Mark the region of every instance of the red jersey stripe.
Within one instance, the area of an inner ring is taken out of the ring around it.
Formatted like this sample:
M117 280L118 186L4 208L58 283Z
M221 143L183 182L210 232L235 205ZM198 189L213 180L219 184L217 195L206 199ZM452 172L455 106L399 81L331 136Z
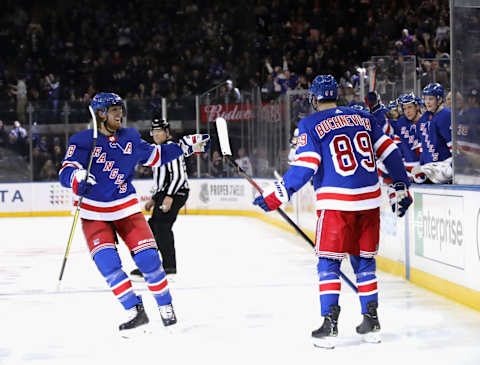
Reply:
M111 212L116 212L129 207L138 203L138 199L134 198L122 204L110 207L99 207L87 204L83 202L82 201L81 208L89 211L98 212L108 213ZM78 206L78 201L74 201L74 206Z
M155 156L153 160L148 166L154 166L156 164L160 157L160 153L159 153L158 149L155 149Z
M148 288L152 291L160 291L164 289L168 284L168 282L166 279L156 285L149 285Z
M316 200L330 199L334 200L353 201L358 201L377 198L381 196L381 190L380 188L375 191L359 194L354 195L337 193L318 193L316 197L318 199Z
M296 161L302 161L304 162L316 164L318 167L320 164L319 160L313 157L301 157L295 160Z
M117 296L125 292L132 287L132 285L131 281L127 281L118 287L114 289L113 288L113 293Z
M360 283L357 284L358 288L358 291L362 293L369 292L376 290L377 290L377 282L375 282L368 284L364 285L360 285L362 284Z
M339 282L335 283L328 283L324 284L320 283L319 288L320 292L325 291L340 291L341 287L341 283L337 283Z
M390 139L386 139L379 147L376 152L378 158L380 158L385 150L394 142Z

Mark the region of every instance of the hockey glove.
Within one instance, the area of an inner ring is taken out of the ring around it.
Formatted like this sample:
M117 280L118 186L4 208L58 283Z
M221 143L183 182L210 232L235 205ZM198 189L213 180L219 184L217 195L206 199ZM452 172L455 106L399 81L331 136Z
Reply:
M451 159L444 160L446 161L428 163L424 165L422 165L422 169L425 174L433 183L437 184L441 184L450 183L452 180L453 173L452 172Z
M194 134L192 135L187 135L183 137L179 142L180 146L182 149L186 157L190 156L195 153L196 154L207 152L209 148L210 144L210 136L207 134Z
M390 185L387 191L389 196L390 204L391 204L392 212L396 213L397 216L402 217L404 216L409 206L412 204L413 200L405 183L401 182L397 182L396 184Z
M71 186L74 193L79 196L82 196L89 192L92 186L96 184L95 176L90 173L87 179L87 171L83 169L77 169L72 173L71 178Z
M289 198L288 193L285 187L283 180L276 180L265 188L262 194L257 197L254 201L253 204L261 207L266 212L278 209L283 203L289 202Z

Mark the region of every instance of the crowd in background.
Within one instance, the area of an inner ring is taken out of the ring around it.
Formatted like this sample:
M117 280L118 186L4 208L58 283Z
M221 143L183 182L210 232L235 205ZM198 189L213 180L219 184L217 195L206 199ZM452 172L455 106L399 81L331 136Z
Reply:
M0 117L0 145L26 151L8 140L15 121L26 126L27 117L26 104L45 105L58 116L62 99L75 103L85 110L92 96L99 91L114 91L129 101L165 97L173 104L182 99L191 97L227 80L237 89L243 90L259 87L266 101L290 89L307 89L317 73L334 75L341 85L340 97L345 103L346 91L358 88L358 67L372 56L417 57L419 75L427 79L432 72L440 73L448 83L442 62L424 60L430 58L449 59L449 9L447 0L402 1L358 0L274 0L226 1L202 0L128 1L122 6L111 0L96 2L92 0L35 2L31 0L1 2L4 10L0 16ZM57 164L53 154L55 143L52 136L48 141L50 146L45 160ZM34 150L46 153L40 145L42 138L35 141Z

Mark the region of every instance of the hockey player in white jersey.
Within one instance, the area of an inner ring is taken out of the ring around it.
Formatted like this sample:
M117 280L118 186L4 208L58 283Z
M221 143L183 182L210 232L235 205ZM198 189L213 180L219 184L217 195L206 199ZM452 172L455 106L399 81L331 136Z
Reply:
M178 144L155 146L143 141L136 129L121 127L124 103L118 95L111 93L98 93L90 102L98 123L98 137L95 149L91 152L93 131L89 129L75 134L70 138L69 145L58 176L62 186L72 188L76 198L75 205L79 203L79 197L83 196L79 212L85 237L93 260L118 300L130 314L129 320L119 326L120 331L129 330L148 323L149 319L144 309L141 297L134 293L130 279L123 270L121 261L115 246L116 232L120 236L128 247L135 262L142 273L149 289L157 302L163 323L167 326L175 324L177 320L173 308L167 280L158 252L154 237L141 211L132 182L135 167L138 163L153 167L167 163L183 155L188 156L195 152L199 153L208 150L209 135L196 135L184 136ZM86 170L92 152L93 158L90 173Z
M355 330L369 341L378 342L380 326L377 314L378 301L375 257L378 249L379 240L381 192L377 172L376 160L383 162L392 176L395 202L393 206L398 216L403 216L412 202L408 189L409 183L401 157L393 141L385 135L370 113L348 107L337 107L337 83L331 75L322 75L315 78L310 88L310 101L316 112L300 120L296 159L280 181L276 181L265 188L263 194L257 197L254 203L266 211L275 210L312 178L315 191L318 220L316 232L315 249L318 259L318 268L321 314L324 318L323 325L311 334L315 346L330 348L334 346L333 339L338 333L337 325L340 311L338 303L341 286L339 272L342 259L349 255L356 276L363 321Z

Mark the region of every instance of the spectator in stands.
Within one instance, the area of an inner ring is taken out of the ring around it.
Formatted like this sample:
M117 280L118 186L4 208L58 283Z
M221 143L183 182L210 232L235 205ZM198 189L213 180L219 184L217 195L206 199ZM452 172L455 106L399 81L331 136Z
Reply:
M60 97L60 82L56 76L51 73L45 77L46 86L48 91L48 99L50 100L54 114L57 114L58 110L58 105Z
M223 162L223 160L219 151L213 151L212 156L212 158L210 166L211 175L214 177L225 177L226 175L226 171L225 166Z
M436 38L439 42L440 41L448 40L450 28L447 26L445 21L444 18L441 18L438 26L436 29Z
M457 115L461 116L464 110L464 99L461 93L457 91L456 96L455 102L455 106L457 113ZM450 90L446 96L445 106L449 108L450 110L452 107L452 94Z
M242 147L238 149L236 162L248 175L252 176L253 174L253 170L252 165L250 159L246 153L246 151L244 147Z
M46 135L42 135L39 140L37 145L41 152L46 153L48 153L50 149L49 143L48 142L48 138Z
M26 122L26 116L25 111L26 113L27 97L27 86L25 81L23 78L19 78L16 85L9 85L11 91L16 97L16 105L17 119L22 122Z
M369 1L361 1L353 7L351 2L314 2L316 6L306 6L304 1L297 4L284 0L256 1L254 6L240 2L206 2L190 1L187 5L173 4L161 12L149 1L135 3L135 13L130 6L119 9L117 13L96 16L94 0L86 0L81 3L71 3L64 12L51 12L33 6L32 2L20 2L13 18L15 22L14 42L5 41L2 62L25 71L28 91L36 89L37 101L48 100L52 102L52 108L58 112L61 97L78 100L86 93L91 95L111 81L124 96L146 99L172 95L181 100L184 95L199 94L229 78L239 90L250 88L252 84L260 84L271 93L272 82L276 92L295 89L304 75L308 86L313 76L321 72L332 72L337 79L373 55L386 55L392 51L401 55L413 54L423 59L448 53L448 1L422 2L421 6L410 1L385 4ZM15 95L4 92L0 96L0 101L15 103ZM107 37L93 39L88 30L93 28ZM137 14L151 14L138 26ZM402 29L402 34L395 47L395 34ZM136 93L140 81L145 89ZM363 20L362 27L357 27L358 19ZM116 15L123 20L120 25L116 20ZM50 121L60 118L58 113ZM28 19L41 19L30 23ZM232 18L239 21L223 21ZM29 92L29 100L35 92ZM73 20L67 24L64 19Z
M206 178L211 177L212 177L209 172L210 163L209 154L205 153L200 155L200 177ZM196 176L197 176L197 166L196 164L192 165L194 166L190 165L190 169L191 170L187 171L189 175ZM188 160L192 161L195 161L195 159L187 159L188 162Z
M32 151L33 167L33 177L34 181L37 181L41 179L40 173L45 163L48 158L48 154L40 151L41 150L37 147L33 147Z
M235 103L239 103L241 98L241 95L239 90L237 87L233 87L233 84L232 80L226 80L226 95L228 95L228 97L229 101Z
M57 181L58 179L58 171L55 167L54 163L51 159L47 159L40 171L39 178L40 176L40 180L51 181Z
M8 136L9 140L9 147L21 156L27 156L27 133L25 129L21 125L19 121L14 121L13 127Z

